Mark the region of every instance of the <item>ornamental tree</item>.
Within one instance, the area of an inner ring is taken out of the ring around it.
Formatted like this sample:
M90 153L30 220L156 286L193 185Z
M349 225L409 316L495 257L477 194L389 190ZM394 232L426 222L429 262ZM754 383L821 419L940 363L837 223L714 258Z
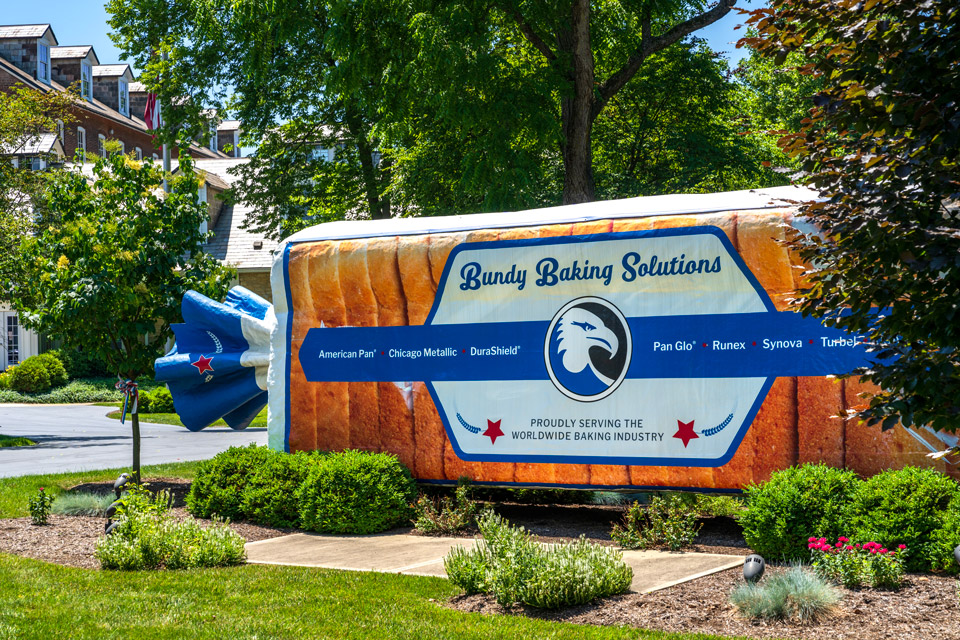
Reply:
M170 324L180 321L180 301L186 290L193 289L216 299L226 294L233 272L202 251L207 235L199 230L207 215L206 204L198 201L198 181L186 153L180 155L181 174L169 180L170 193L161 190L163 172L150 161L139 162L120 154L96 161L93 183L80 172L66 171L50 180L44 203L55 220L50 225L22 241L20 253L26 278L12 289L12 302L21 314L24 325L62 341L66 347L79 348L104 361L118 376L132 381L152 370L153 361L163 353L172 333ZM133 435L133 469L138 479L140 470L140 440L138 415L134 413L131 420Z
M960 6L954 2L918 2L914 0L844 0L832 3L772 0L769 7L753 11L749 22L759 33L744 42L779 64L796 51L807 61L800 71L824 83L800 132L783 138L780 146L799 161L806 182L821 193L824 200L804 204L801 212L822 231L799 238L796 246L812 267L798 307L802 312L824 318L827 323L864 335L875 347L876 366L856 371L881 387L860 416L889 430L901 419L905 425L925 424L937 430L957 431L960 423L960 155ZM889 315L878 315L877 308L889 309Z

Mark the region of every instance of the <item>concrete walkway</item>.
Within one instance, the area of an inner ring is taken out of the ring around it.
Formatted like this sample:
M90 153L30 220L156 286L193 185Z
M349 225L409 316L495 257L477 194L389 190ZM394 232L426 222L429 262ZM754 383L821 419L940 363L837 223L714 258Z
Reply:
M340 536L313 534L296 534L245 544L249 563L304 566L343 570L371 571L445 577L442 558L455 546L469 547L476 543L474 539L412 536L405 533L387 533L367 536ZM743 557L737 556L696 553L674 553L647 550L623 552L624 560L635 570L631 590L637 592L648 593L743 564Z

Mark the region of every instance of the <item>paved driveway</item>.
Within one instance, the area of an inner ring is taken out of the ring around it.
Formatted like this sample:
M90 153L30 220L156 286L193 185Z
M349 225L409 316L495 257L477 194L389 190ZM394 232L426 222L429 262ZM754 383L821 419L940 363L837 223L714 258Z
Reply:
M0 404L0 434L27 437L36 442L37 446L0 448L0 477L124 467L129 467L132 460L132 439L129 421L123 425L105 415L114 408L79 405L20 405ZM227 428L211 428L194 433L177 426L141 423L141 461L143 465L171 462L206 459L232 446L240 446L253 442L266 445L267 435L265 428L236 432Z

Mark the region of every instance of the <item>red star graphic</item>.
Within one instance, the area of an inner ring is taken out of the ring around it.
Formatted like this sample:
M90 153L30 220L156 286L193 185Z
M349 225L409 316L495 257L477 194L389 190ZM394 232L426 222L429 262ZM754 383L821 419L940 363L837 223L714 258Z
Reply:
M212 362L212 357L207 357L200 355L197 361L190 364L196 367L201 375L207 371L212 371L214 370L210 363Z
M486 431L482 435L490 437L492 444L495 444L496 438L500 437L505 435L500 428L501 420L495 421L495 422L488 419L488 426Z
M678 420L678 432L672 437L682 439L685 448L686 448L690 440L699 438L698 434L693 431L694 421L687 423Z

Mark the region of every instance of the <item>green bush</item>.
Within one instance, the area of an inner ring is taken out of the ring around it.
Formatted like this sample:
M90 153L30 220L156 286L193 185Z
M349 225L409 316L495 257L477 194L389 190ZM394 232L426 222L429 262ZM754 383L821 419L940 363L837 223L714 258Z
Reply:
M501 605L508 606L518 602L532 606L553 609L585 603L598 598L626 592L632 581L633 571L623 560L619 551L580 539L574 543L559 545L540 545L522 528L511 527L509 523L491 511L486 511L477 522L485 540L472 550L456 546L443 560L449 580L467 593L491 593Z
M758 553L770 559L802 560L809 556L808 538L812 536L834 539L849 532L844 519L845 510L852 496L862 482L854 472L820 465L806 464L773 473L769 481L749 487L745 491L747 506L739 519L747 544Z
M664 497L654 496L645 508L635 501L627 510L622 524L615 525L611 533L611 538L623 547L628 549L645 548L663 545L674 551L692 545L702 525L698 525L699 511L693 503L676 494L668 494Z
M100 562L103 569L126 570L154 569L163 567L174 569L226 566L240 564L245 560L244 539L228 528L225 522L219 521L205 529L192 519L177 521L169 514L170 494L162 491L152 496L146 487L134 487L124 498L118 510L117 527L112 534L100 539L95 547L95 556Z
M175 411L171 392L165 387L159 387L150 392L151 402L151 413L174 413Z
M77 403L112 402L122 400L122 395L110 385L74 380L64 386L45 393L33 394L0 389L0 403L64 404Z
M249 521L276 527L296 527L300 525L299 505L297 499L297 491L308 475L311 468L319 460L318 456L301 452L294 454L280 454L268 456L264 462L253 471L244 488L239 511Z
M78 350L57 349L47 352L55 355L60 359L64 366L70 379L77 378L105 377L110 375L107 365L102 361L86 352Z
M955 575L960 569L954 556L954 550L960 543L960 495L957 495L951 502L944 516L943 525L934 535L930 551L931 557L931 568L936 571L944 571Z
M734 590L729 599L743 616L752 619L787 620L799 623L808 623L817 621L831 613L840 599L840 593L815 574L796 565L786 572L775 574L758 583L743 583Z
M297 492L301 525L306 529L320 532L360 534L380 532L409 522L412 512L410 505L416 494L415 485L409 471L393 455L347 450L318 457L307 478Z
M10 390L22 393L39 393L47 391L51 388L50 374L45 363L31 356L19 364L10 374Z
M189 512L196 517L208 518L214 515L234 519L243 517L242 503L245 489L257 470L266 464L267 460L280 454L262 446L252 444L246 447L233 447L200 464L186 499L186 506Z
M889 470L878 474L861 483L853 495L847 513L850 528L847 535L857 541L874 541L891 550L904 543L910 551L905 565L908 571L925 571L937 567L941 554L938 550L938 532L944 527L947 510L958 491L957 483L936 470L913 467L898 470Z
M59 515L103 517L107 508L114 500L114 496L107 494L65 492L58 495L52 506L52 512Z
M64 386L68 383L68 374L62 362L56 354L52 352L47 352L27 359L35 358L43 363L47 370L50 380L51 387L56 388Z
M460 532L474 525L478 507L477 503L470 498L470 488L466 481L460 481L457 486L453 501L448 495L441 498L432 498L426 495L420 495L414 507L416 514L414 522L415 528L421 533L429 535L442 535Z
M16 367L16 365L10 365L4 371L0 372L0 392L10 389L11 380L13 371Z

